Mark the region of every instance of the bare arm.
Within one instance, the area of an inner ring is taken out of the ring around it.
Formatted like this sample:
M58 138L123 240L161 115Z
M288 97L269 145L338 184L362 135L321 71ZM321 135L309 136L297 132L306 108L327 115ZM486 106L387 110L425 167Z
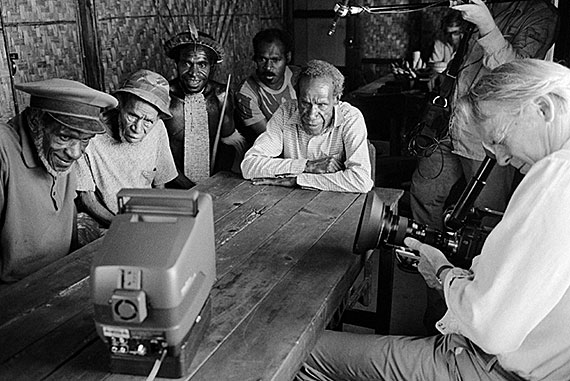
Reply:
M86 209L87 213L103 226L107 228L110 224L114 214L98 201L94 191L81 191L78 192L80 201L85 209Z

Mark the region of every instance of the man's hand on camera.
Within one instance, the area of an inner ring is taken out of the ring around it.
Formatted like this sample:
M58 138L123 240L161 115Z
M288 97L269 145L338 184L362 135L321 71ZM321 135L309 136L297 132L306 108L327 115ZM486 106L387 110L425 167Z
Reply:
M334 157L330 156L319 159L307 161L304 171L304 173L324 174L325 173L334 173L340 171L344 169L344 165Z
M441 290L442 286L436 276L436 271L443 265L451 265L450 263L441 251L429 245L421 243L422 242L410 237L406 237L403 242L411 249L420 252L420 258L418 266L418 270L425 280L427 285L431 288Z
M494 19L485 3L481 0L470 0L468 4L453 4L458 2L451 1L451 8L461 12L463 19L476 25L479 30L479 36L482 37L491 32L496 26Z
M297 186L296 177L284 177L282 178L256 178L252 180L253 184L256 185L272 185L288 187L293 187Z

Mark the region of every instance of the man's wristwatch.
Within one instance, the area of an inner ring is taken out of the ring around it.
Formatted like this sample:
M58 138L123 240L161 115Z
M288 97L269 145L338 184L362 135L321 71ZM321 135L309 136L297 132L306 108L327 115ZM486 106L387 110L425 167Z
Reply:
M455 266L445 264L445 265L440 266L437 270L435 275L437 279L440 284L443 284L443 280L440 278L443 271L447 269L451 269Z

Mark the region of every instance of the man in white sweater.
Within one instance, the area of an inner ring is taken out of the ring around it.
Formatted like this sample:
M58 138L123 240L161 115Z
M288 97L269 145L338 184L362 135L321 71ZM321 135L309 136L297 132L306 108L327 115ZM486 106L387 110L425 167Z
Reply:
M419 270L429 285L442 291L448 308L447 314L436 324L441 335L425 337L384 336L326 332L320 339L299 375L300 380L570 380L570 264L568 227L570 220L570 69L555 63L525 58L502 65L482 78L469 93L458 102L455 113L456 123L474 125L489 155L494 155L501 166L511 165L526 175L511 198L502 220L487 237L480 255L475 258L469 270L454 267L439 250L411 238L406 238L405 243L420 254Z

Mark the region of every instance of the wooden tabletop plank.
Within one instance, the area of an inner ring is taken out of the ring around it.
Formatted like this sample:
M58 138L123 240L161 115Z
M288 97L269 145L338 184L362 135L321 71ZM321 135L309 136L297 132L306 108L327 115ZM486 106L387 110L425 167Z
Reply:
M297 190L291 193L283 193L282 187L271 187L265 191L267 195L275 195L275 192L279 192L283 198L269 210L265 197L260 197L243 204L240 210L228 215L226 221L220 221L215 225L217 241L216 253L217 257L217 275L220 279L230 270L255 253L257 249L277 231L290 220L307 204L317 196L316 192ZM218 236L226 238L218 241ZM239 236L234 234L240 232ZM229 236L233 238L228 241Z
M215 234L216 248L218 249L235 236L260 217L267 211L271 209L283 198L291 193L293 189L282 187L274 187L269 187L261 188L259 192L255 194L255 197L250 198L241 203L239 208L235 208L222 219L217 220L215 226ZM223 209L226 203L221 200L217 200L214 204L214 210Z
M358 198L358 194L322 193L298 189L292 192L280 187L269 187L262 192L274 195L279 194L283 196L278 203L266 209L249 225L218 250L224 255L230 255L231 248L240 247L234 253L250 252L259 254L251 255L237 267L228 268L226 275L221 277L212 290L213 302L213 317L205 337L192 364L194 368L209 357L211 351L215 349L223 339L274 286L278 279L282 278L302 255L321 237L351 203ZM86 352L69 361L56 371L57 376L63 378L73 374L91 357L101 355L109 357L101 341L101 346L96 343L88 347ZM232 211L216 223L220 228L232 226L228 221L233 221L232 213L242 216L246 215L238 211ZM140 377L117 374L108 374L105 379L112 380L141 379ZM95 369L83 372L85 379L97 379L101 369ZM257 195L243 203L244 210L251 206L255 211ZM255 243L253 237L256 231L261 235L258 239L261 244Z
M292 268L250 314L240 324L209 360L193 377L193 381L217 380L240 381L265 381L290 380L297 370L298 366L312 348L319 332L324 328L343 297L346 290L358 275L361 258L352 253L353 233L355 232L362 203L355 203ZM301 303L302 299L318 301L318 303ZM307 320L314 316L312 323L307 327Z
M83 280L89 273L93 253L97 251L101 244L101 239L90 244L60 260L53 263L32 274L21 281L2 289L0 293L0 326L21 315L24 315L37 308L43 306L52 302L52 298L56 298L60 295L64 295L69 287Z
M212 290L213 309L212 320L191 366L191 373L207 374L212 361L236 344L236 333L250 333L249 329L255 328L251 343L263 342L262 337L272 331L265 324L277 324L278 330L287 331L285 324L292 319L293 331L298 331L297 324L301 324L302 315L286 316L289 311L301 312L305 308L288 299L289 293L299 300L324 300L313 306L318 317L307 330L316 330L325 326L332 312L356 276L359 264L355 255L338 259L339 252L329 249L348 245L351 253L353 233L346 230L346 221L353 220L355 230L364 197L358 194L313 191L280 187L258 186L230 174L219 174L197 187L213 196L214 202L218 279ZM24 281L0 289L0 371L11 379L25 379L20 373L25 369L26 379L73 380L142 380L143 377L108 373L109 354L102 340L96 336L90 299L88 278L91 260L101 244L99 240L34 274ZM259 365L252 367L254 373L263 370L262 376L276 374L277 380L294 371L288 364L299 364L303 353L288 353L287 347L295 337L302 342L300 351L308 351L317 333L286 333L285 341L275 338L273 354L262 352L271 359L268 366ZM335 270L344 279L330 279ZM306 286L310 281L317 282L319 287ZM308 294L298 287L310 289ZM209 379L220 380L219 375Z
M67 321L91 306L90 289L87 277L65 293L58 295L47 303L23 315L18 319L14 319L0 327L0 363L4 362L35 343L43 337L59 327ZM55 351L60 350L57 345L51 349Z
M266 242L256 250L256 255L249 258L237 268L229 272L216 283L212 291L213 308L212 319L203 341L190 368L194 369L207 359L224 338L248 316L255 307L287 273L295 264L322 236L358 195L327 192L321 192L279 230ZM243 266L249 270L243 271Z
M223 195L221 195L214 199L214 221L216 222L232 211L240 208L242 204L255 197L263 191L267 187L253 185L251 182L244 181L233 188ZM285 191L291 192L292 188Z
M208 178L204 180L199 184L191 189L209 193L212 197L215 200L231 191L236 187L245 182L250 182L245 180L236 174L228 172L218 172L215 176Z
M77 315L63 323L58 329L52 331L32 345L27 347L26 351L21 353L0 365L0 375L6 380L38 380L50 374L62 364L66 363L70 359L80 352L85 345L98 339L93 321L92 308L88 307L87 309L79 309Z

